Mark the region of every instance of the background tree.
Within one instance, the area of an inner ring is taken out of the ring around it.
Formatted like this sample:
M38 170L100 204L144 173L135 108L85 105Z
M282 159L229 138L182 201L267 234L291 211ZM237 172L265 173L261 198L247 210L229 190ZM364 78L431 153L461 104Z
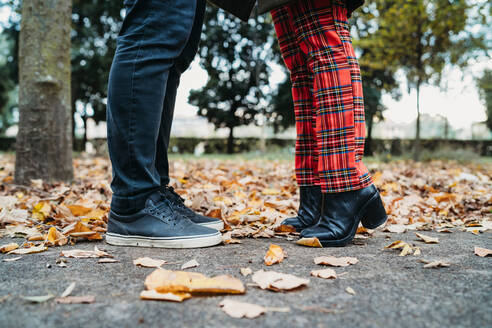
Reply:
M69 180L73 177L71 135L70 80L70 34L71 0L24 0L22 4L22 16L19 49L19 126L16 145L15 180L23 184L29 183L30 179L39 178L46 180Z
M406 78L409 90L416 89L417 111L416 132L414 148L414 159L418 160L420 155L420 92L422 85L427 84L440 85L443 70L446 65L456 65L463 67L467 65L469 57L480 45L480 40L476 38L466 29L472 6L465 0L410 0L406 1L392 0L376 0L378 16L378 39L373 41L381 45L380 51L374 52L371 61L374 68L379 69L389 66L401 68Z
M102 2L95 0L73 0L72 21L72 40L71 54L72 76L71 80L72 90L72 110L74 117L81 117L84 127L83 146L87 140L87 120L90 116L96 123L106 120L106 101L107 83L111 64L116 47L116 40L122 19L122 3L117 1ZM75 130L75 121L74 119L73 134Z
M271 44L275 41L272 35L273 27L268 17L264 15L245 23L234 17L209 5L207 8L200 50L200 65L208 72L208 80L205 86L198 90L192 90L189 97L190 103L198 107L198 114L205 117L217 128L229 128L229 134L227 145L227 152L231 154L234 150L234 128L255 122L265 105L265 94L268 88L268 62L272 60Z
M481 98L485 105L487 118L486 123L487 127L492 131L492 70L486 70L481 78L479 78L478 83L479 93Z

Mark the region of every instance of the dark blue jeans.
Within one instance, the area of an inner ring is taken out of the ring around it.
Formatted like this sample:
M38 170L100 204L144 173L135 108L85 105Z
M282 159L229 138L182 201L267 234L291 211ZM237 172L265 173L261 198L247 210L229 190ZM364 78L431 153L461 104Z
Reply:
M205 0L125 0L126 14L117 41L117 47L110 73L108 87L107 128L108 147L113 170L112 188L113 194L111 205L112 210L122 214L134 212L142 209L148 196L169 182L169 169L167 153L174 110L177 89L182 72L186 70L195 56L200 38L205 7Z

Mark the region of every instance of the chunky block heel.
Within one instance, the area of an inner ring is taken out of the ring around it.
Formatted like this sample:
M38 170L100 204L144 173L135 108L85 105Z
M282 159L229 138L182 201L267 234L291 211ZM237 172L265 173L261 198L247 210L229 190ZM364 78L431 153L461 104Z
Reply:
M361 214L361 218L362 225L366 228L370 229L374 229L385 223L387 219L387 214L380 196L379 193L376 193L367 204L363 209Z

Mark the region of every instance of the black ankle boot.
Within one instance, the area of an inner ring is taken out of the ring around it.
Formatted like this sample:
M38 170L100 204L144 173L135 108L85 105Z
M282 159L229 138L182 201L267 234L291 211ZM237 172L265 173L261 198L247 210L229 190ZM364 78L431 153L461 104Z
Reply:
M315 225L319 221L321 209L321 205L322 195L320 186L300 186L300 204L297 217L288 218L282 222L282 225L289 225L294 227L298 232L308 227Z
M328 247L344 246L353 240L359 223L362 220L364 226L368 228L374 228L382 224L386 221L387 215L378 192L374 185L358 190L339 193L327 193L323 194L322 210L320 220L317 225L302 230L301 237L306 238L313 237L317 237L323 246Z

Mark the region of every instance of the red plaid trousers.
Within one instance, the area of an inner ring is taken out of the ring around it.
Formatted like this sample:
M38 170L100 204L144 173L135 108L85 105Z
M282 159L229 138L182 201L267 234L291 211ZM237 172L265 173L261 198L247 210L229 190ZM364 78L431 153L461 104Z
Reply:
M301 186L319 185L324 193L341 192L360 189L369 186L372 182L370 175L362 160L364 151L365 129L363 96L360 70L351 41L347 19L347 13L344 0L304 0L295 2L272 11L272 15L283 59L291 74L292 88L297 133L295 165L297 182Z

